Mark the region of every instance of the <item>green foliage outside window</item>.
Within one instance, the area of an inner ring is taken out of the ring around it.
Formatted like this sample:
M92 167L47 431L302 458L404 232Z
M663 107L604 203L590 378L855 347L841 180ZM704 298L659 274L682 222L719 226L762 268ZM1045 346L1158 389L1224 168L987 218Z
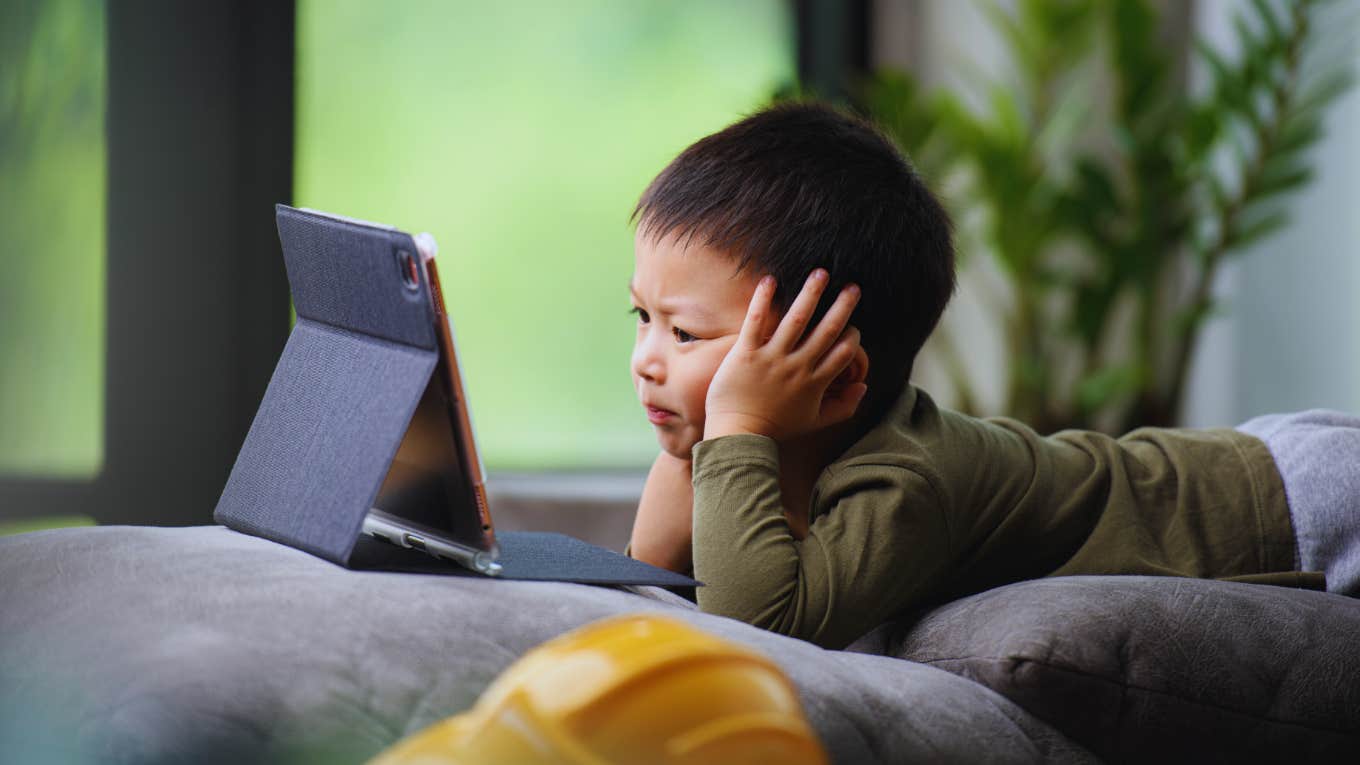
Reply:
M96 0L6 0L0 7L0 474L50 478L85 478L97 474L103 462L105 283L105 67L104 4Z
M632 267L632 237L627 217L646 183L683 147L760 106L775 87L793 79L793 37L788 5L780 0L755 2L594 0L566 3L403 2L395 3L301 1L298 8L298 109L295 189L297 204L433 233L440 246L440 268L485 460L492 470L648 465L658 449L630 385L629 358L634 331L626 290Z

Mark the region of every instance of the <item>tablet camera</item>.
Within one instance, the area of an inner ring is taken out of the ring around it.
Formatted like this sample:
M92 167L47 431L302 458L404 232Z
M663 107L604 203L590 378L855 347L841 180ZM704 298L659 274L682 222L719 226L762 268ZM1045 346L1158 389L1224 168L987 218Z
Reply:
M419 289L419 276L418 265L411 252L400 248L396 253L399 270L402 281L407 290L414 292Z

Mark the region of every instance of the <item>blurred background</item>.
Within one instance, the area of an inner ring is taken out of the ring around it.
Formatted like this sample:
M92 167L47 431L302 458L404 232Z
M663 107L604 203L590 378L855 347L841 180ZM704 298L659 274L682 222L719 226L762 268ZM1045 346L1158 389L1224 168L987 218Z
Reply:
M1355 6L1352 2L1099 0L833 0L478 2L0 0L0 532L71 522L206 524L290 329L288 291L274 229L273 203L286 202L433 233L486 463L504 493L632 503L657 446L629 385L631 209L644 185L684 146L777 98L812 96L837 101L874 119L903 147L955 217L962 267L959 295L917 367L916 380L945 404L981 415L1015 415L1041 428L1230 425L1262 412L1321 407L1360 411L1360 145Z

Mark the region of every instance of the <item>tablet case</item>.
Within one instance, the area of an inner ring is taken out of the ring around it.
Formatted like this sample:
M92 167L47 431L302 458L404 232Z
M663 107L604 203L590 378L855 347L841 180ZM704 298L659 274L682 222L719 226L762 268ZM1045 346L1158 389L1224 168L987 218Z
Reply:
M278 204L275 213L297 319L214 513L214 520L230 528L292 546L347 567L464 571L454 564L374 541L370 544L361 529L438 359L433 314L423 273L414 287L403 278L403 256L419 258L414 240L405 232L335 219ZM693 587L692 579L562 535L527 532L497 532L505 578Z

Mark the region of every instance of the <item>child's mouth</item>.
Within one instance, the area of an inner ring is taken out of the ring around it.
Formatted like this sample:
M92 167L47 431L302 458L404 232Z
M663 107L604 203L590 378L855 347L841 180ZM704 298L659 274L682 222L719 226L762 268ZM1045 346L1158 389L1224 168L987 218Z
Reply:
M675 412L647 405L646 410L648 419L652 424L657 425L663 424L676 416Z

